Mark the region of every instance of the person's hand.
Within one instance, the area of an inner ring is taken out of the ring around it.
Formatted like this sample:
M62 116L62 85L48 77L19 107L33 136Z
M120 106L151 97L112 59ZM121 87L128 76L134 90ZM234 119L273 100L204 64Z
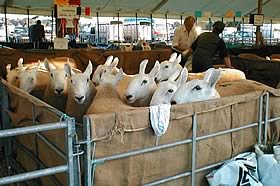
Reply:
M184 57L188 55L189 49L186 50L182 52L182 56L184 56Z

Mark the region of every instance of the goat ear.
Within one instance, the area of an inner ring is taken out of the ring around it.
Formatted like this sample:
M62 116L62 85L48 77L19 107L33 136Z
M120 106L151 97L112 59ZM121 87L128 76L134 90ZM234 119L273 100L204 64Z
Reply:
M114 78L115 84L116 85L122 78L123 80L123 69L121 68L117 74L116 74Z
M158 60L157 60L154 65L153 69L152 69L149 74L152 78L153 76L153 80L160 71L160 65Z
M211 68L212 69L208 69L206 72L204 79L206 81L209 83L210 87L215 87L215 86L220 78L221 76L222 69L221 68L217 69Z
M174 62L174 63L179 64L181 61L181 57L182 59L181 54L179 54L175 61Z
M45 58L44 63L44 65L47 71L50 71L51 70L49 65L49 61ZM40 61L39 59L38 61Z
M188 72L187 68L184 67L181 71L179 77L175 82L176 82L176 86L179 87L184 83L185 83L188 77Z
M175 61L177 57L177 53L175 52L173 53L172 53L168 61L170 62L174 62Z
M6 71L9 72L11 71L11 64L8 64L6 67Z
M140 64L139 69L139 74L145 74L146 64L147 66L148 60L149 59L147 59L143 60Z
M18 64L19 70L20 72L24 71L23 64L23 58L21 58L18 60Z
M117 67L119 60L118 56L117 58L116 56L111 64L111 66L112 68Z
M73 76L72 75L71 65L70 67L70 65L66 63L65 65L64 63L64 70L69 77Z
M88 65L85 71L84 70L84 74L88 75L89 77L91 75L92 71L92 64L90 60L89 59Z
M108 57L107 58L105 64L106 65L111 65L112 62L114 57L112 55Z

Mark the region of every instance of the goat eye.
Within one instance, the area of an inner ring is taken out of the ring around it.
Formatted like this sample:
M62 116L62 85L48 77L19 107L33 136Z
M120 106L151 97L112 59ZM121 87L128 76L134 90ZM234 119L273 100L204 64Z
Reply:
M148 81L147 80L143 80L142 83L142 85L147 83Z
M195 90L193 89L197 90L201 90L202 88L198 85L197 85L192 89Z
M65 77L67 77L67 74L65 74Z
M89 78L87 78L87 82L89 82Z
M168 92L169 93L173 93L174 90L173 89L169 89Z
M106 73L106 70L104 70L104 73Z
M20 78L16 76L15 79L18 80Z
M163 68L169 68L169 66L167 65Z
M70 82L73 83L73 80L71 78Z
M53 74L52 73L50 74L53 79Z

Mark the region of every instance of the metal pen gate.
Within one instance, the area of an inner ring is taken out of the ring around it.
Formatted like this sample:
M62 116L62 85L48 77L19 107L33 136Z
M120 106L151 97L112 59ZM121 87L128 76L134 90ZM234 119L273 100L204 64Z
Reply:
M2 129L0 132L0 138L1 142L4 146L6 160L13 170L17 172L25 172L23 173L6 177L0 178L0 185L15 183L29 180L33 185L41 185L32 179L51 175L51 180L54 185L63 185L57 179L54 175L55 174L66 172L67 174L67 185L71 186L75 186L80 185L80 180L78 160L78 155L82 152L77 152L77 148L74 144L77 139L76 133L75 120L74 118L69 117L62 113L56 110L56 114L62 118L60 122L30 126L17 128L12 128L8 114L9 104L9 98L7 88L1 81L0 86L1 101ZM31 151L19 142L11 137L28 134L34 133L38 139L39 138L43 141L53 150L66 161L66 164L61 165L53 167L48 167L41 162ZM12 147L15 146L23 151L39 165L41 169L29 172L26 172L12 156ZM65 135L65 153L61 151L58 147L49 140L42 134L40 132L50 131L58 129L64 129ZM35 110L34 105L32 102L32 115L33 123L35 120L34 116Z
M214 168L223 164L224 161L213 164L204 167L196 168L196 145L197 141L203 140L226 134L258 126L258 144L267 144L267 139L268 125L273 122L280 120L280 117L268 119L269 97L268 91L259 98L259 105L258 122L231 129L218 132L202 136L197 137L197 115L195 112L192 116L192 138L186 139L181 141L177 141L173 143L165 144L143 149L134 150L124 153L117 154L104 157L98 158L93 157L95 149L95 142L91 138L91 128L89 119L86 115L84 118L84 128L83 132L85 141L83 142L84 146L84 156L83 160L84 164L84 184L87 186L94 186L94 173L97 166L106 162L109 161L125 158L145 153L147 153L167 148L170 148L178 145L182 145L192 143L192 162L190 171L183 172L179 174L159 179L152 182L143 184L143 185L148 186L157 185L161 184L177 179L184 177L191 176L191 185L194 186L196 185L195 180L196 174L200 172ZM154 142L157 144L157 141Z
M81 178L83 181L83 185L88 186L94 185L94 172L97 166L108 161L120 159L145 153L153 152L159 150L173 147L179 145L192 144L192 161L191 170L150 182L143 185L156 185L164 183L184 177L191 176L191 184L192 186L196 185L195 180L196 174L203 171L214 168L222 164L224 162L220 162L202 167L196 167L196 153L197 141L203 140L230 133L254 127L258 127L258 144L266 144L267 142L268 125L273 122L280 120L280 117L272 118L268 119L269 97L269 93L265 93L259 97L259 105L258 122L231 129L218 132L202 136L197 136L197 115L195 112L192 116L192 138L161 145L156 145L153 147L134 150L119 154L112 155L104 157L96 158L92 155L95 150L95 142L91 138L91 132L90 119L86 116L84 117L83 126L83 140L77 141L75 122L74 118L68 117L59 112L57 113L65 119L60 122L26 127L10 129L10 122L6 112L9 107L8 93L5 86L1 83L1 93L2 129L0 132L0 137L5 148L5 155L11 166L17 165L16 164L15 160L10 156L12 151L12 144L24 150L29 155L39 164L42 169L2 178L0 178L0 185L18 182L55 174L65 172L67 172L67 185L81 185ZM9 137L19 135L28 134L30 133L36 133L37 137L41 139L66 160L66 164L48 168L44 165L26 149ZM66 154L57 149L56 146L46 139L40 132L47 131L56 129L65 129L65 135L66 141L65 145L66 149ZM80 165L78 162L78 155L83 155L83 179L79 173ZM61 185L53 175L52 180L55 185ZM83 151L80 151L78 146L83 146ZM38 185L34 180L34 184Z

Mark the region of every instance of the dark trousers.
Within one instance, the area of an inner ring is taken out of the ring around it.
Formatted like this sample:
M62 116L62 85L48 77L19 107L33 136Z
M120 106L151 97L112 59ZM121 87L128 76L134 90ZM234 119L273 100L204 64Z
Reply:
M210 58L208 58L204 56L196 56L194 55L192 59L192 72L194 73L203 72L213 67L213 60Z

